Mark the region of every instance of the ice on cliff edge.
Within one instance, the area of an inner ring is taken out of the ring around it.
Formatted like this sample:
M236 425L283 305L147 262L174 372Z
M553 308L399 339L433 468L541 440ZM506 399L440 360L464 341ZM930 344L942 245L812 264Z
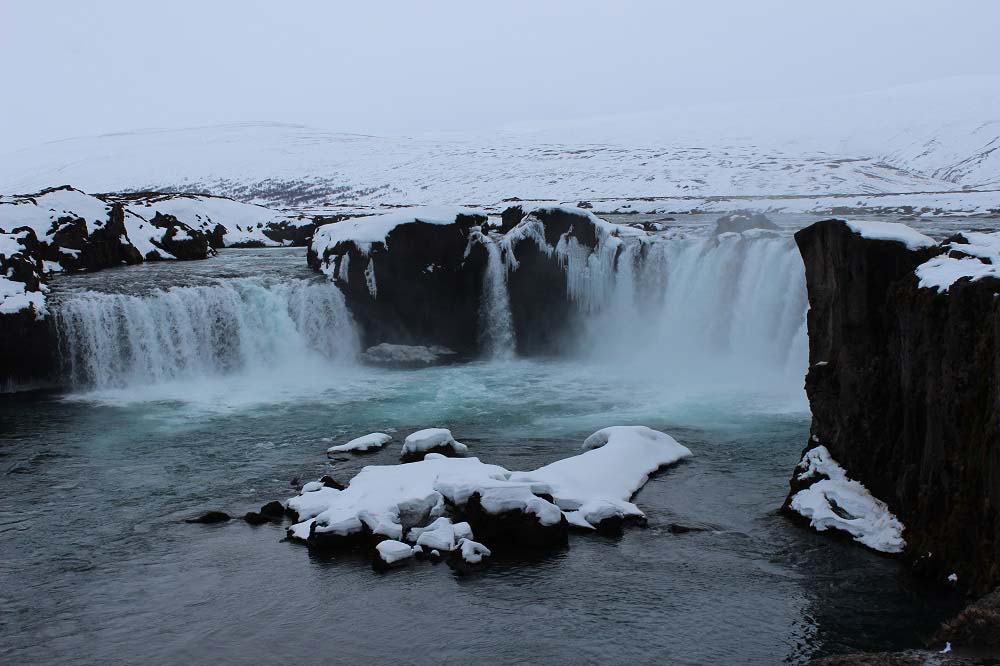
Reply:
M306 541L312 533L342 536L360 535L366 528L378 536L399 541L408 539L438 544L446 542L453 547L474 535L465 531L464 523L453 524L445 518L451 507L463 508L476 494L484 511L493 515L513 511L533 516L541 526L556 526L564 519L576 526L591 529L609 517L643 516L642 511L628 500L656 470L693 454L667 434L641 426L616 426L600 430L584 440L584 452L529 472L512 472L499 466L483 463L477 458L450 458L430 453L421 461L396 465L365 466L342 491L320 485L289 500L288 507L297 513L300 522L289 528L289 537ZM551 501L538 495L550 495Z
M816 482L792 496L790 508L808 520L813 528L819 531L834 529L848 533L858 542L874 550L887 553L901 553L906 544L903 536L904 526L892 513L885 503L871 495L864 485L847 477L846 471L834 460L826 446L819 445L807 451L799 465L797 479L803 481L816 478Z

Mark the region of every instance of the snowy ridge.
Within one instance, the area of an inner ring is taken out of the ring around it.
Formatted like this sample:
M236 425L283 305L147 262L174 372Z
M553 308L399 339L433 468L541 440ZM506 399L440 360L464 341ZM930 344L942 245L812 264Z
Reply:
M753 197L955 193L947 203L968 208L965 197L984 210L1000 208L1000 83L997 78L981 77L932 82L868 94L813 100L788 100L713 107L695 106L664 111L558 123L549 127L513 128L487 134L458 134L416 137L363 136L274 123L251 123L173 130L155 130L64 140L20 151L0 158L0 191L28 191L47 186L54 172L90 191L199 191L269 205L361 208L385 205L465 204L494 205L513 195L527 200L568 201L606 199ZM967 189L993 190L986 203Z
M302 215L285 213L257 205L245 203L222 197L191 195L154 195L141 198L131 197L126 200L126 211L148 220L158 213L172 216L189 227L209 235L213 234L219 224L224 228L223 243L226 247L245 245L278 246L283 244L264 233L278 225L297 227L312 224L312 218Z

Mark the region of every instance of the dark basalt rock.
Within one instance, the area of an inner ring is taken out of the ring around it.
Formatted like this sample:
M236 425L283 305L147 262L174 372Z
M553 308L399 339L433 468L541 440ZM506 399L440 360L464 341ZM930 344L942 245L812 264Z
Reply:
M955 572L961 585L982 593L1000 584L1000 337L1000 279L958 280L947 293L918 288L915 267L946 249L938 247L914 251L897 242L867 239L853 232L842 221L826 220L799 231L795 238L804 259L810 308L808 314L810 368L805 383L813 415L811 448L823 444L848 474L883 500L906 527L907 555L921 558L920 569L942 581ZM793 474L792 493L802 487Z
M501 234L505 234L513 228L523 219L524 215L523 208L519 205L507 207L501 214L501 223L498 230Z
M128 239L124 221L124 211L121 204L111 204L107 220L91 220L95 230L89 232L87 222L83 218L73 217L61 217L54 224L56 230L48 244L40 244L41 258L60 263L66 271L94 271L123 264L138 264L144 259L132 244L122 239Z
M731 232L741 233L753 229L760 229L777 230L780 228L770 220L767 216L762 213L743 210L730 213L719 218L716 222L714 233L716 235Z
M347 486L328 475L324 475L320 480L320 481L324 486L333 488L339 490L344 490Z
M470 525L477 541L487 545L490 549L496 551L525 549L530 550L547 550L564 547L568 542L568 524L564 517L555 526L543 525L536 516L515 510L499 513L489 513L483 509L479 493L474 493L462 508L462 516Z
M50 380L56 367L54 335L50 319L39 316L32 307L18 312L0 314L0 390L42 383ZM44 281L40 247L34 232L30 228L24 227L13 230L13 235L19 236L21 250L8 256L0 254L0 274L10 280L23 283L27 292L40 292Z
M557 257L550 255L549 248L554 248L565 234L592 250L598 246L598 233L591 218L585 213L555 208L534 210L530 217L542 222L544 229L544 237L548 248L539 246L533 237L513 238L517 228L508 233L508 249L513 252L519 267L508 275L508 290L518 353L522 355L554 355L570 350L574 343L571 332L581 330L581 316L577 307L567 296L567 276ZM520 224L530 224L533 220L525 219Z
M425 346L443 345L465 357L478 352L478 324L487 251L481 242L473 241L474 229L487 221L484 215L458 215L453 224L441 225L417 221L400 224L387 234L386 244L375 243L367 253L352 242L341 242L335 247L325 249L325 257L320 257L311 245L308 255L309 265L318 269L323 260L335 261L337 285L343 290L347 304L361 331L364 348L384 343ZM365 279L370 262L374 271L376 288L372 291ZM348 263L345 277L340 269L345 258Z
M232 519L230 515L221 511L211 510L197 517L184 520L186 523L205 524L214 524L228 521Z
M193 260L206 258L210 251L209 238L200 231L193 229L177 220L174 216L157 212L149 222L154 226L168 229L159 243L161 247L179 260Z
M257 525L267 523L281 522L284 518L286 514L285 507L279 502L275 500L262 505L258 512L249 512L244 516L244 520L253 525Z

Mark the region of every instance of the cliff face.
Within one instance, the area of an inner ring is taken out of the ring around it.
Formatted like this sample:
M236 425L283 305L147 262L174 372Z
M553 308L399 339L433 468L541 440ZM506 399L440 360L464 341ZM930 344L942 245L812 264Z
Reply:
M813 416L811 441L807 450L823 444L847 472L887 505L905 526L906 552L924 571L943 581L954 572L961 587L984 593L1000 583L1000 453L998 413L1000 406L1000 309L997 304L1000 279L957 280L946 292L920 287L915 268L949 249L941 246L910 249L901 242L862 237L841 221L828 220L799 231L795 237L805 263L810 308L808 315L810 363L806 386ZM802 485L796 474L789 500Z

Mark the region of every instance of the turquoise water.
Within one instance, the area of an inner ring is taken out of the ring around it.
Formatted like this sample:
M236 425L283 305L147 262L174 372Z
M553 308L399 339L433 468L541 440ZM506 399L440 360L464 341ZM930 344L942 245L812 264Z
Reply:
M808 436L809 416L800 377L752 375L728 364L689 363L672 370L650 358L487 362L410 371L366 368L304 350L273 363L251 364L239 371L178 377L164 382L58 392L3 395L0 413L0 662L13 664L348 663L754 664L803 663L813 656L853 650L912 647L954 608L917 589L896 563L840 539L801 530L776 513ZM363 464L398 462L399 441L374 454L330 461L324 453L329 444L377 430L401 437L421 427L448 426L481 460L526 470L576 453L583 439L599 427L639 423L670 433L693 451L694 457L653 477L634 500L648 515L649 527L629 529L620 538L572 535L568 549L528 559L495 559L480 573L466 574L428 563L383 575L374 573L362 554L319 556L283 540L283 528L233 522L215 526L185 524L183 519L212 508L239 515L266 502L295 495L293 483L329 474L346 482ZM171 286L182 273L187 286L246 276L246 265L269 266L268 279L312 279L297 267L301 250L233 252L197 265L195 277L184 265L154 266L152 284ZM129 293L128 269L69 279L56 287L57 298L71 298L84 288ZM677 534L673 524L697 529Z

